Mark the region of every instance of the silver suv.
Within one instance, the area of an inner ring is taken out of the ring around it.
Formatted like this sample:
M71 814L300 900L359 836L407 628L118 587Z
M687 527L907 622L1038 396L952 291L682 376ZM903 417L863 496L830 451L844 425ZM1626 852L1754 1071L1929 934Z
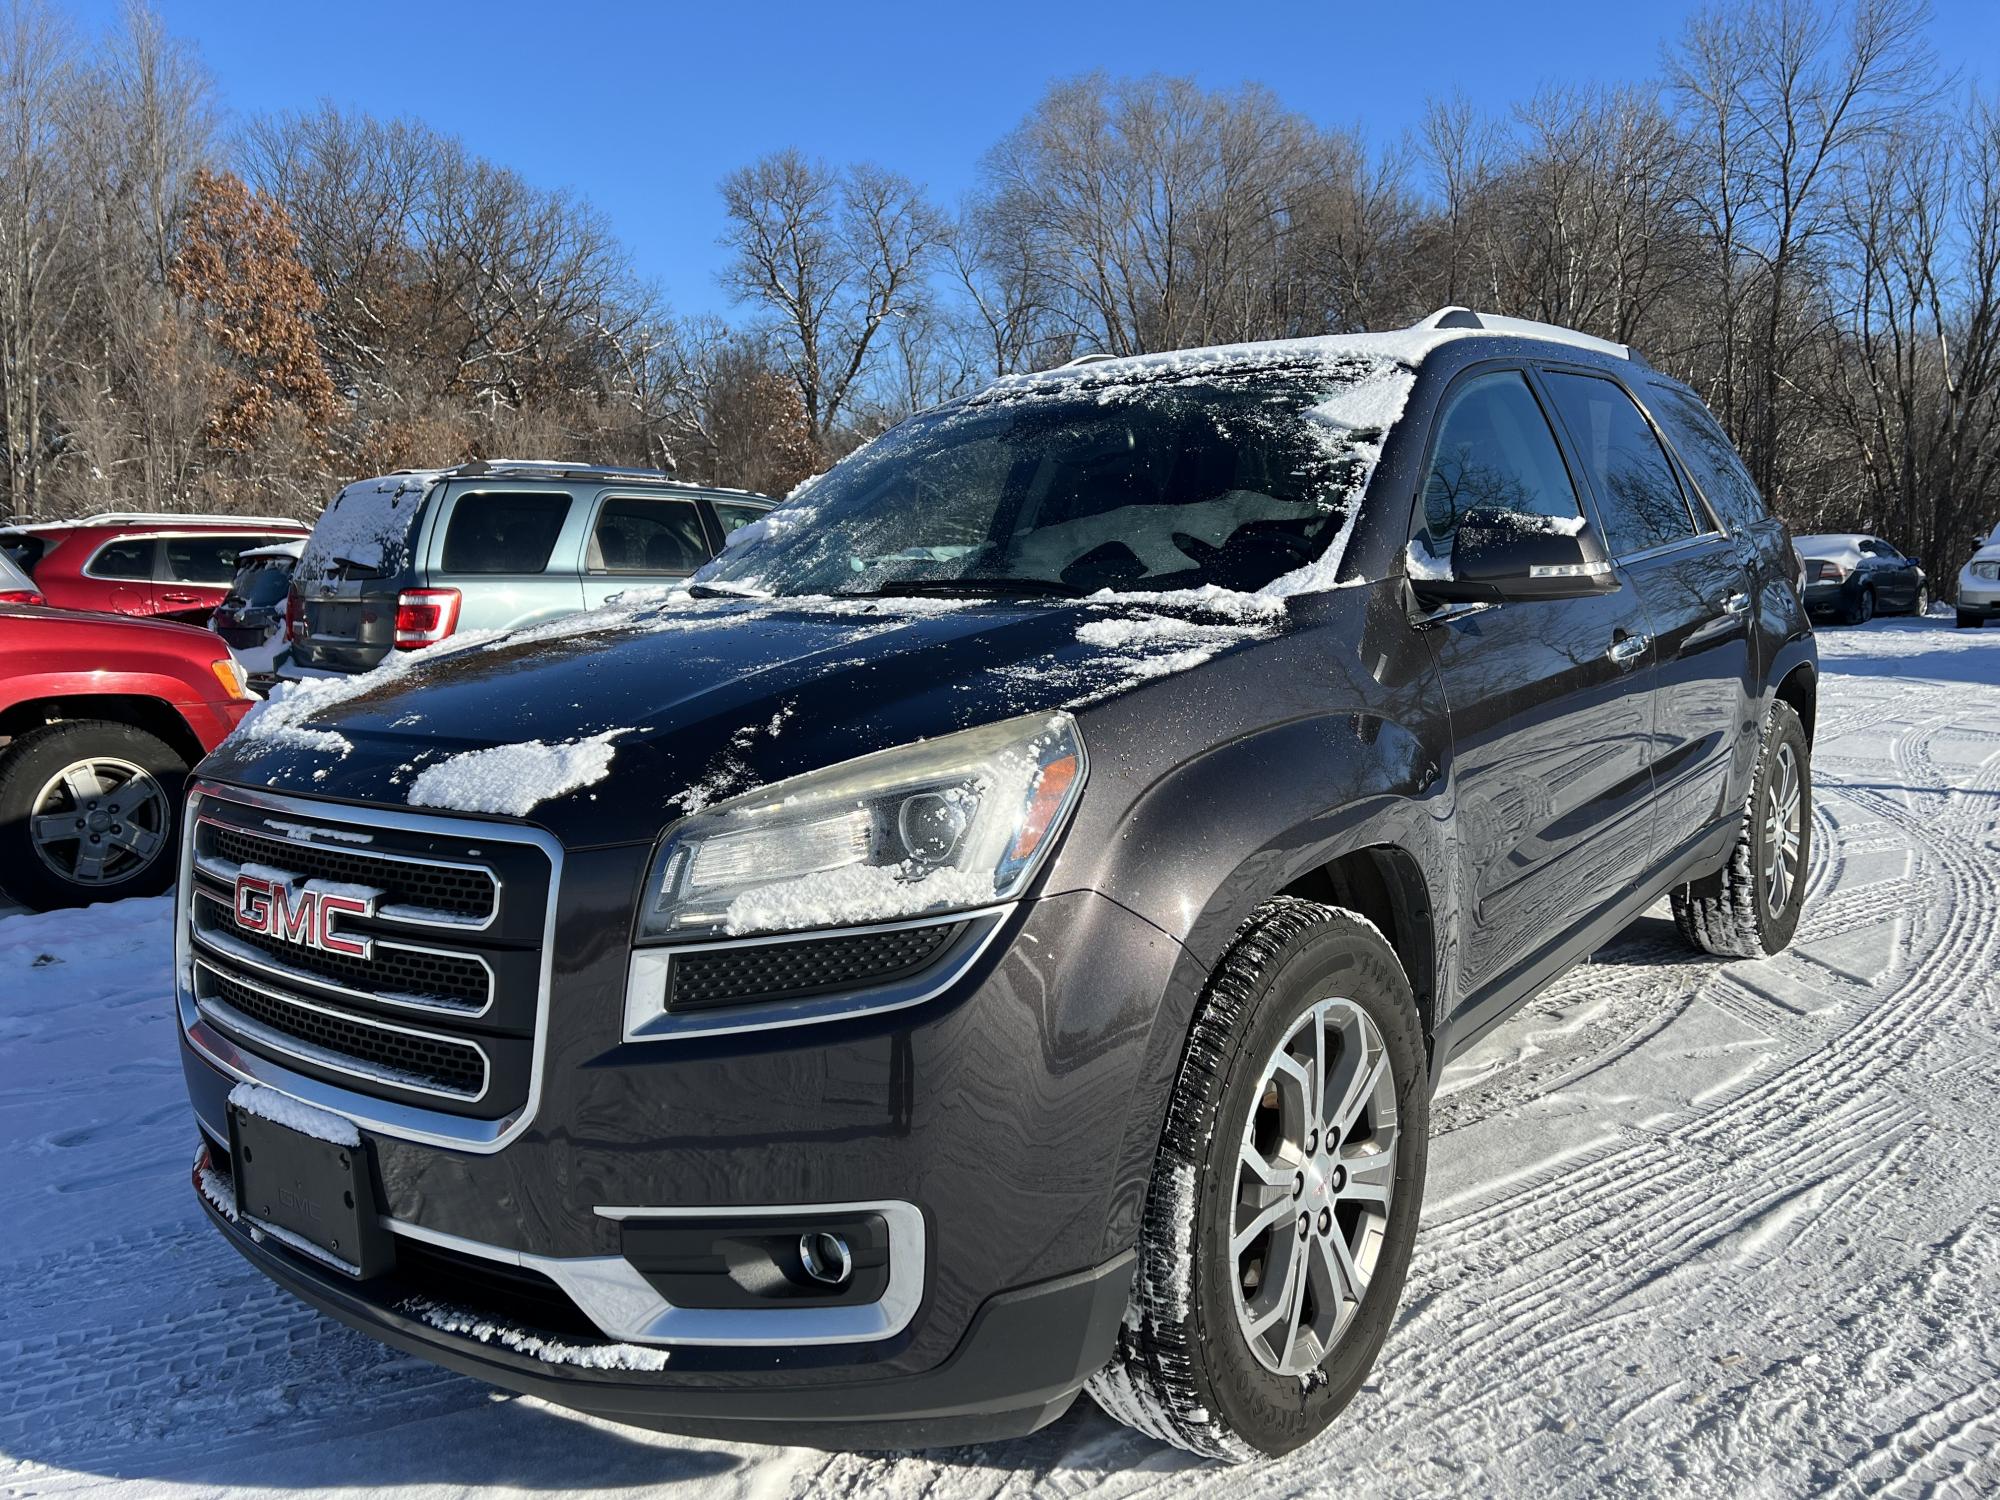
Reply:
M348 484L322 512L293 576L286 615L294 653L282 676L367 671L396 650L419 649L461 631L509 629L595 607L621 591L682 580L715 555L730 532L764 514L775 502L759 494L687 485L658 472L544 461L493 460L436 471L403 471Z

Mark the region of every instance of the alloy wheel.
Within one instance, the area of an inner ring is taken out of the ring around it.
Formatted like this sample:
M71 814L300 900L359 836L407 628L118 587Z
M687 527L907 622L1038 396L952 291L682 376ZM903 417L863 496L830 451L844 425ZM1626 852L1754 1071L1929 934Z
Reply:
M80 885L111 885L130 878L151 866L168 844L173 814L163 787L144 768L124 759L101 757L72 763L50 778L36 798L30 820L31 841L40 860L61 879Z
M1775 917L1784 911L1800 873L1799 866L1803 840L1803 795L1799 761L1791 743L1780 743L1766 792L1764 816L1765 855L1764 884L1767 912Z
M1238 1326L1259 1363L1277 1375L1306 1375L1324 1362L1358 1311L1381 1256L1395 1181L1398 1137L1395 1078L1381 1033L1366 1011L1349 999L1323 1000L1299 1016L1266 1062L1239 1151L1230 1248Z

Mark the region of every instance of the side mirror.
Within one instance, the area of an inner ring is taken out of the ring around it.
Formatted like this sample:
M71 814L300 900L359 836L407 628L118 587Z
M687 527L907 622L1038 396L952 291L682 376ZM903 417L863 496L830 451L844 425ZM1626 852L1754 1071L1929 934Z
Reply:
M1547 600L1611 593L1620 585L1597 534L1581 519L1546 518L1480 506L1466 512L1458 522L1449 559L1428 560L1426 567L1411 569L1410 586L1422 597L1447 603Z

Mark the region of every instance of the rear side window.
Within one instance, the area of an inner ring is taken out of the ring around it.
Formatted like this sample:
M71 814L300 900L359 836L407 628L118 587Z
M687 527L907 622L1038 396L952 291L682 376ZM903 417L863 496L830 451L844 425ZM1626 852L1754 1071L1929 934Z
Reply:
M722 534L726 537L743 526L752 523L767 513L767 508L723 502L713 502L713 509L721 528Z
M445 538L442 559L443 571L454 574L529 574L545 571L570 506L569 494L530 492L526 493L475 493L461 496L454 507Z
M108 543L95 554L86 571L95 577L121 579L151 579L153 574L155 543L152 539L130 539Z
M1550 372L1546 380L1569 433L1582 451L1584 468L1595 492L1612 555L1625 556L1693 536L1698 529L1674 471L1645 415L1616 383L1598 377Z
M1766 518L1767 513L1755 484L1728 437L1700 399L1691 392L1670 386L1652 385L1649 391L1652 407L1685 466L1726 527L1733 532Z
M1437 557L1446 556L1461 517L1471 509L1493 509L1541 517L1571 519L1580 515L1577 497L1554 437L1538 402L1520 372L1508 371L1478 377L1457 388L1450 396L1439 429L1422 498L1430 547Z
M46 549L46 543L42 538L31 533L16 533L0 537L0 552L4 552L22 571L32 575Z
M175 581L198 584L227 585L232 581L239 565L238 560L242 551L268 544L269 539L261 537L213 536L167 538L164 543L169 576Z
M600 509L586 561L591 570L619 573L681 574L692 572L708 559L709 553L697 508L690 502L635 499L611 499Z

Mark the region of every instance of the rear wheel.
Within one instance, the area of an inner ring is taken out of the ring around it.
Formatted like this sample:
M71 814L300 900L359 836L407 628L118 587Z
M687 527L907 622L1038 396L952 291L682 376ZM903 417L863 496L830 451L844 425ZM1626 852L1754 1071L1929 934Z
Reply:
M1876 600L1872 585L1864 584L1858 593L1854 602L1843 609L1842 616L1843 623L1850 625L1865 624L1874 618L1876 611Z
M175 876L174 836L188 764L170 745L144 730L116 722L83 720L45 726L17 737L0 756L0 883L13 897L39 910L160 893L171 885Z
M1811 840L1810 753L1802 722L1788 703L1776 701L1768 714L1759 760L1736 843L1722 871L1672 891L1671 902L1678 930L1696 948L1719 957L1763 957L1779 952L1790 943L1801 914Z
M1288 1452L1320 1434L1359 1389L1386 1337L1408 1268L1420 1206L1427 1150L1428 1092L1424 1037L1408 981L1381 932L1353 913L1282 897L1259 908L1217 969L1194 1024L1169 1110L1145 1212L1133 1298L1113 1361L1089 1383L1090 1394L1107 1413L1157 1438L1209 1457L1240 1460Z

